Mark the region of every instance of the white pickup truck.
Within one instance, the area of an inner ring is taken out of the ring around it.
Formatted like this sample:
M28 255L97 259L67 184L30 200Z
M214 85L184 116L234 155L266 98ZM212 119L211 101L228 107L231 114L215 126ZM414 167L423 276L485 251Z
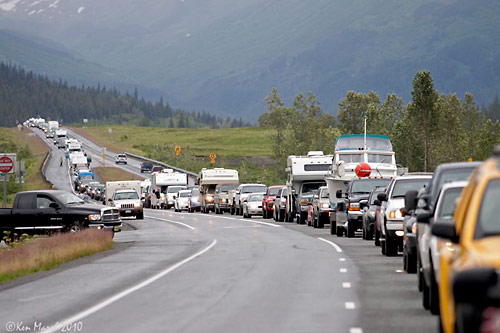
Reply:
M140 195L141 191L141 181L115 181L113 182L106 182L106 201L108 205L118 208L120 212L120 216L134 216L138 219L144 219L143 206Z

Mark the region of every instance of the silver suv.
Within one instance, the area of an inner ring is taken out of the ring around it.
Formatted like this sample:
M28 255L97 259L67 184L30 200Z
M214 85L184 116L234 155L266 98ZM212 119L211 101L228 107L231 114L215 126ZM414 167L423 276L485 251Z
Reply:
M239 215L243 215L243 203L250 194L255 193L265 193L267 190L267 186L263 184L242 184L238 186L238 187L235 194L234 204L236 209L236 214Z

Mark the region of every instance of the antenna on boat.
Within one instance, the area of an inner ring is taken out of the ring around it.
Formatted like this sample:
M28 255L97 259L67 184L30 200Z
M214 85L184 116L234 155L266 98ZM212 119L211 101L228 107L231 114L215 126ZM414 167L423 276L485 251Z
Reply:
M366 150L367 148L366 143L367 145L367 119L365 116L364 121L364 143L363 150Z

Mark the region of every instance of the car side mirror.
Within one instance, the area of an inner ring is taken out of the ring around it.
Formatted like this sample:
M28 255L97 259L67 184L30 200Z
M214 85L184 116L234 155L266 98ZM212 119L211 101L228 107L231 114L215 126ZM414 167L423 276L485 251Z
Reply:
M418 191L414 190L409 190L411 191L407 191L405 195L405 204L406 212L408 212L415 209L416 207L417 201Z
M337 190L336 193L336 198L341 199L342 197L342 190Z
M428 224L431 217L432 217L432 213L428 212L424 212L417 215L417 222L421 223L425 223Z
M438 221L434 223L433 222L431 229L432 234L438 237L445 239L447 239L454 243L458 243L459 241L459 236L457 235L454 223L450 222L442 222Z
M56 209L60 209L60 208L59 204L55 202L51 202L49 205L49 207L58 210Z
M365 207L369 206L368 205L368 202L365 200L363 200L359 202L359 206L362 211Z
M381 203L387 201L387 197L385 193L379 193L377 196L377 198Z
M313 195L315 196L312 198L317 199L319 198L319 195Z

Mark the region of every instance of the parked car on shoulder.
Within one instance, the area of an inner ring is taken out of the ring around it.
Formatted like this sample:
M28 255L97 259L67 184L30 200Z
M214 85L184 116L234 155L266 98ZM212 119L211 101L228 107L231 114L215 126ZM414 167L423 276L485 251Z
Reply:
M247 196L244 201L242 211L243 209L243 217L246 218L250 218L254 215L262 215L262 202L264 194L265 193L255 193Z

